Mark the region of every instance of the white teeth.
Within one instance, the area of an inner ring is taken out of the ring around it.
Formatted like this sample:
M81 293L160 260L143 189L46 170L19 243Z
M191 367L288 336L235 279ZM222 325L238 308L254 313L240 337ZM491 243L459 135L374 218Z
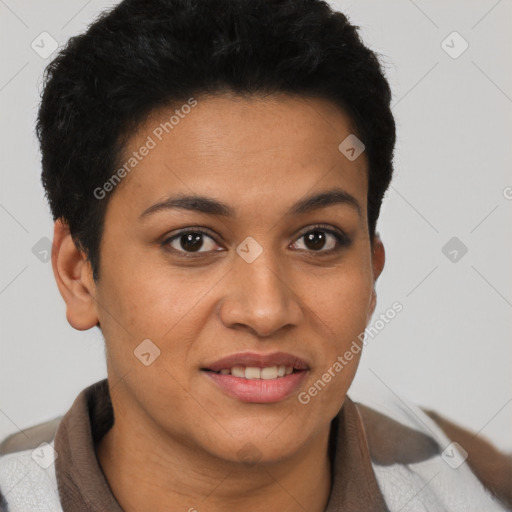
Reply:
M245 368L241 366L238 366L231 368L231 375L235 376L236 377L245 377Z
M223 375L228 375L230 374L236 377L250 379L258 379L269 380L283 377L292 373L294 367L281 365L279 366L265 367L266 368L236 366L229 369L221 369L219 373Z
M261 369L261 379L276 379L278 376L278 370L277 366L272 366L274 367L268 367Z
M248 379L260 379L262 370L260 368L256 367L246 367L245 370L245 378Z

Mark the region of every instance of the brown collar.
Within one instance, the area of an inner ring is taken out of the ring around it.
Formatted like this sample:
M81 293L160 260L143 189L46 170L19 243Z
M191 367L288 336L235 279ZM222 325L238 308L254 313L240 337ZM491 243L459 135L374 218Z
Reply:
M102 437L113 425L113 412L107 378L90 386L81 392L60 423L55 436L55 448L59 457L55 460L59 494L64 512L124 512L114 496L98 461L94 447ZM388 510L379 488L373 471L362 417L355 403L347 397L341 410L332 422L329 449L333 471L331 492L325 512L352 511L361 511L384 512Z

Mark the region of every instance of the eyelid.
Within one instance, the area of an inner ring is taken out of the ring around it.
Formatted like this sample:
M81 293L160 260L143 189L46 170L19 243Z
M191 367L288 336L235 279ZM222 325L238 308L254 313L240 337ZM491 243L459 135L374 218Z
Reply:
M308 226L299 231L296 237L300 237L312 231L321 230L331 234L334 234L344 238L348 239L348 236L340 229L330 225L322 224L314 224L309 226Z
M164 237L161 243L162 247L169 247L171 242L188 233L199 233L207 236L210 238L218 245L215 239L215 235L212 235L211 231L205 228L192 226L190 227L182 228L172 235ZM218 252L218 250L210 251L203 251L187 253L186 251L181 251L170 247L169 250L173 252L184 256L188 258L192 258L199 257L206 254L210 254L214 252Z
M337 242L337 247L333 249L327 250L313 251L311 250L306 252L311 254L326 255L332 254L338 252L342 249L348 247L352 242L351 238L342 230L331 225L319 224L313 224L303 229L296 235L295 240L290 243L294 243L306 234L315 231L322 231L331 235L334 236Z
M338 245L335 249L314 251L305 251L314 254L330 254L338 251L345 247L348 247L351 243L351 239L341 230L330 225L318 224L314 224L305 227L297 233L289 245L296 243L296 241L306 234L316 230L323 231L335 237ZM179 230L171 236L165 236L161 243L162 246L169 246L171 242L183 235L189 233L200 233L209 237L216 243L215 237L219 235L214 235L206 228L190 226ZM189 258L194 258L215 252L220 252L219 250L207 251L201 251L188 253L185 251L177 250L171 247L170 250L183 256Z

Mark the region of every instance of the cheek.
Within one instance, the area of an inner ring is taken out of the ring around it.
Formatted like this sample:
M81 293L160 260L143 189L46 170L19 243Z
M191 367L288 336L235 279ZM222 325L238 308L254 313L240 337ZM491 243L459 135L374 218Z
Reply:
M366 326L373 288L372 276L362 267L352 267L351 270L341 271L334 277L327 281L321 292L309 295L310 304L317 318L315 330L322 334L316 339L322 345L316 354L317 365L307 385L305 400L311 399L313 407L325 410L325 414L335 414L342 404L345 395L355 375L362 352L362 335Z
M347 340L347 336L356 335L366 327L367 318L371 302L373 287L371 275L363 266L352 270L342 270L338 273L335 272L322 282L322 286L316 281L316 292L307 294L309 305L326 327L326 332L336 337L338 348Z
M158 367L164 361L171 364L169 368L185 368L190 349L195 346L194 342L199 336L209 310L208 293L219 279L218 275L180 272L161 265L132 266L129 258L124 258L119 265L110 264L105 266L105 279L102 284L97 300L102 304L100 322L112 359L123 373L131 367L139 368L139 363L134 357L133 352L143 340L150 339L162 353L155 363ZM179 374L182 370L172 370Z
M105 248L104 277L101 288L101 299L106 308L106 323L115 323L136 338L142 338L160 337L164 332L172 327L175 317L184 314L188 303L183 297L186 286L182 279L177 278L170 273L169 267L151 264L143 253L115 248L112 243L109 248Z
M317 311L319 319L317 325L322 334L318 340L321 344L315 355L317 364L299 398L300 404L307 404L315 414L327 420L332 419L342 406L347 392L355 376L362 353L362 337L366 324L372 288L365 276L361 274L333 284L329 294L317 302Z

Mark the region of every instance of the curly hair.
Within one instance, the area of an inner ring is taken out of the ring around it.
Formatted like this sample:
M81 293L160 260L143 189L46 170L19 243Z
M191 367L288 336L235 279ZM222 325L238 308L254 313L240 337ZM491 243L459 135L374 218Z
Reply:
M151 113L164 106L179 105L192 96L213 95L228 91L241 95L282 93L327 99L344 110L352 121L358 137L363 141L368 161L368 228L372 240L384 195L392 179L395 138L395 122L390 108L391 92L376 53L364 45L358 33L359 27L352 25L344 14L333 10L327 2L318 0L124 0L109 11L102 12L83 34L71 38L46 68L36 128L42 155L42 180L54 220L60 218L68 225L75 244L89 259L95 280L99 279L99 252L108 198L100 200L92 192L107 181L117 167L130 136Z

